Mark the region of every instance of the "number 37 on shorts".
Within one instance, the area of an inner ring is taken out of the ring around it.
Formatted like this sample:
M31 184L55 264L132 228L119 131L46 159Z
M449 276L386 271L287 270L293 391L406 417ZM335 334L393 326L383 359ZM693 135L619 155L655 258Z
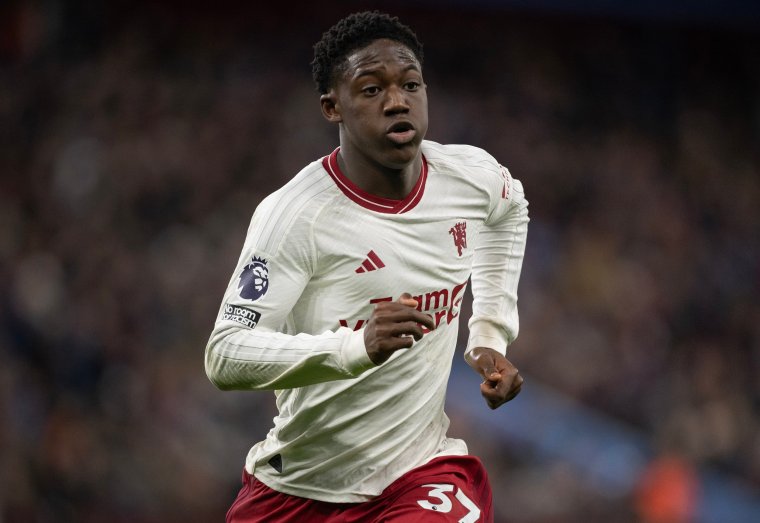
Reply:
M449 517L434 519L437 521L442 521L462 523L475 523L481 521L481 511L474 501L469 498L464 491L457 486L452 484L440 483L431 483L420 486L423 489L427 489L427 496L423 499L418 499L417 503L421 508L441 515L445 514Z

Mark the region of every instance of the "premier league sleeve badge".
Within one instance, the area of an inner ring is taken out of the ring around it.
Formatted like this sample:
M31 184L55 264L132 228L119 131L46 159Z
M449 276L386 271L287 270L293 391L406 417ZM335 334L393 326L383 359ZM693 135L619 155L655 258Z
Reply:
M239 281L238 288L240 296L245 299L256 301L267 293L269 282L269 274L266 260L255 256L244 268L241 274Z

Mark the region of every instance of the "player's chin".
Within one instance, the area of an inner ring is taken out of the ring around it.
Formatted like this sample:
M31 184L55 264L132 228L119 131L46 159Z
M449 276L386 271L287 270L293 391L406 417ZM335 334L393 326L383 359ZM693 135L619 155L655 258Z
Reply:
M386 151L385 158L385 164L392 168L402 169L417 159L420 151L420 143L414 142L409 142L404 144L390 144Z

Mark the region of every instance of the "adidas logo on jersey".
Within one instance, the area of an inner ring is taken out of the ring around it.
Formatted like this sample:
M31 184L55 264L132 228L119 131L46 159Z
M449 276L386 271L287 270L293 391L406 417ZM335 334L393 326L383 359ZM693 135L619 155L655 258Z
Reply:
M386 266L376 253L371 249L367 254L367 256L360 266L354 271L357 273L362 273L374 271Z

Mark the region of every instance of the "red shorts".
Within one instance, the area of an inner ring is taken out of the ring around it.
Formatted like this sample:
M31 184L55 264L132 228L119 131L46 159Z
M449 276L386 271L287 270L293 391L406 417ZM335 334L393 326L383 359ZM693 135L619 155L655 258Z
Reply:
M445 456L433 459L428 463L410 471L389 485L378 497L364 503L329 503L280 493L268 487L247 472L243 472L243 486L227 514L227 523L388 523L445 523L493 523L492 494L487 474L479 459L473 456Z

